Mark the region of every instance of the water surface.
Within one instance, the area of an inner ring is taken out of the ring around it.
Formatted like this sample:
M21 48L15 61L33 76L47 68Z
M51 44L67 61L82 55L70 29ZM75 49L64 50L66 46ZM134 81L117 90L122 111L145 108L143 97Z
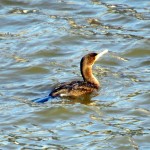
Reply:
M0 5L0 65L0 123L0 145L1 149L90 149L114 149L127 150L131 149L136 150L146 150L150 149L150 130L149 126L150 122L150 66L150 9L150 4L149 0L137 1L128 0L114 1L108 1L90 0L82 1L76 0L64 1L60 0L56 1L26 0L27 1L13 0L1 0ZM87 101L78 100L74 101L69 101L65 99L55 99L50 102L43 104L35 104L30 101L40 97L47 96L51 90L53 85L62 82L82 79L79 68L79 64L81 57L90 52L99 52L107 48L110 52L101 59L94 67L94 73L103 86L96 96Z

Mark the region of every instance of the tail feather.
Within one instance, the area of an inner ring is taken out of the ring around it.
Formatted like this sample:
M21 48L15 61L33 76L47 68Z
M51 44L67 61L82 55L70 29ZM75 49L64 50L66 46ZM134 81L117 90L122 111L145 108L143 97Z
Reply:
M33 100L32 101L32 102L39 103L43 103L47 102L50 98L53 98L50 96L48 96L44 98L40 98Z

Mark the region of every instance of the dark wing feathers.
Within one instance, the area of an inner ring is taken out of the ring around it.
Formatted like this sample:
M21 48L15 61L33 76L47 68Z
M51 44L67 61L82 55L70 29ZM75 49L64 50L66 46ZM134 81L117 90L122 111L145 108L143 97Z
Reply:
M87 82L81 81L71 81L73 82L69 82L63 83L59 85L55 88L53 90L50 94L50 96L54 97L59 96L65 95L66 96L79 96L84 94L93 92L96 88L93 84Z

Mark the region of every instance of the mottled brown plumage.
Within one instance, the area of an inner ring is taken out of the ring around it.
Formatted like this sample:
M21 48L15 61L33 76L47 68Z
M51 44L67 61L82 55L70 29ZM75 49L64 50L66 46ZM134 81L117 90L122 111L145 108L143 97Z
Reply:
M52 90L52 91L49 95L49 96L56 97L75 97L81 96L87 94L89 94L93 92L98 90L100 86L100 85L99 81L95 78L92 72L92 67L97 59L103 55L103 54L107 53L107 50L106 50L102 52L98 54L99 53L91 53L84 56L81 60L80 64L80 68L81 74L83 78L83 81L75 81L62 83Z
M99 88L93 84L89 83L90 82L78 81L73 81L71 82L66 82L53 89L53 90L50 95L50 96L55 97L71 96L75 97L80 96L86 94L92 93L95 90Z

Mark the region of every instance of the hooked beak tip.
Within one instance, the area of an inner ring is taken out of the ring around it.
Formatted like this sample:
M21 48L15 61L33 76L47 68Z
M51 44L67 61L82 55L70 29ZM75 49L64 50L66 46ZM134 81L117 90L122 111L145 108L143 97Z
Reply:
M105 50L101 52L97 55L97 59L98 59L104 55L104 54L108 53L108 50L106 48Z

